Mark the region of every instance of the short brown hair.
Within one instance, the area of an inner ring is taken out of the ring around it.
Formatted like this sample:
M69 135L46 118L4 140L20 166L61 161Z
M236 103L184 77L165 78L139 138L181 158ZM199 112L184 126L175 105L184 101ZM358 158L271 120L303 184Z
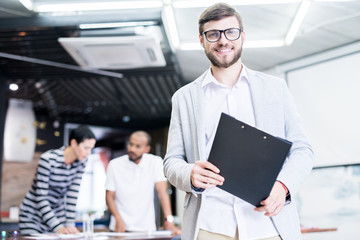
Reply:
M202 34L204 24L210 21L215 20L219 20L228 17L235 16L237 19L239 23L239 27L243 30L243 24L242 19L240 15L235 8L225 3L218 3L211 6L204 10L200 16L198 23L199 25L199 33Z

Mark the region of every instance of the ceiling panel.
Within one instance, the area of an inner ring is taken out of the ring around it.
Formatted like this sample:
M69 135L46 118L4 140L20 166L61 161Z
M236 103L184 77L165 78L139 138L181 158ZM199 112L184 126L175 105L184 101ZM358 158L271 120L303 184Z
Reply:
M21 86L17 92L7 92L7 98L22 98L32 100L37 114L69 122L82 122L90 124L138 128L152 128L168 125L171 109L171 96L180 87L193 80L209 67L209 63L199 43L197 20L205 7L190 7L194 3L206 3L210 1L195 1L189 0L186 8L173 8L174 15L180 43L194 43L198 50L184 50L180 48L172 53L164 25L169 20L161 18L162 8L146 9L135 9L82 12L69 12L64 15L47 13L37 14L27 10L16 0L0 0L0 53L11 54L19 58L0 57L0 75L7 84L15 82ZM80 69L77 64L56 40L60 37L121 36L130 29L114 28L85 31L78 28L80 23L97 23L139 21L156 21L163 37L161 47L167 63L165 67L117 70L106 71L109 73L123 74L123 77L112 77L101 71L95 73ZM248 67L264 71L271 70L284 63L295 60L360 41L360 1L317 1L313 0L296 36L291 45L273 48L245 48L241 59ZM235 6L242 14L248 41L284 39L299 8L300 0L291 3ZM56 65L57 63L78 67L72 70ZM84 0L58 0L57 2L77 3ZM56 2L53 0L35 0L35 3L44 2ZM47 64L40 64L37 60L45 60ZM130 122L122 121L129 116ZM170 1L170 5L177 2L181 1Z

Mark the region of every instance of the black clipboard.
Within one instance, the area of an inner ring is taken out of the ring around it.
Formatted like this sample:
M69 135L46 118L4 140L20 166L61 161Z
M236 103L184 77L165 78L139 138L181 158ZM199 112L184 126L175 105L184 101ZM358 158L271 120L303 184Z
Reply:
M292 143L286 140L271 135L234 118L222 112L212 147L209 156L208 161L212 163L220 169L220 173L225 179L224 185L218 187L234 195L255 206L260 206L260 202L268 197L291 147Z

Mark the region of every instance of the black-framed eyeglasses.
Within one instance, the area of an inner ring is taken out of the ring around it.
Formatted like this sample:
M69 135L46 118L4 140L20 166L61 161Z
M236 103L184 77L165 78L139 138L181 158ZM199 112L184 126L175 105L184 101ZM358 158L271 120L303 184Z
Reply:
M221 30L209 30L202 33L206 38L208 42L217 42L221 37L221 33L224 33L225 38L231 41L235 41L235 40L239 39L242 29L240 28L227 28L229 29Z

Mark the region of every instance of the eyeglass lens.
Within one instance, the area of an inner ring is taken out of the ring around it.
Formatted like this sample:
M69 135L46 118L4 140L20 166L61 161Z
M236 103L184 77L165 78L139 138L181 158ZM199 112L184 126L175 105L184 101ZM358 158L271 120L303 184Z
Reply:
M240 37L241 29L239 28L228 28L230 29L220 30L211 30L204 32L206 39L210 42L215 42L219 40L221 36L221 33L224 33L225 37L229 40L232 41L236 40Z

